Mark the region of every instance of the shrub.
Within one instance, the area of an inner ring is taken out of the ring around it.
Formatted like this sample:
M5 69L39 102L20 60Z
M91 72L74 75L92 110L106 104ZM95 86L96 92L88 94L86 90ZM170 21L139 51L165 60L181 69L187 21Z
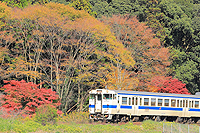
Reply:
M12 129L16 132L20 133L35 132L42 127L42 125L32 120L29 120L23 123L21 121L20 123L14 124L14 129Z
M42 105L45 104L51 104L55 107L60 105L59 97L55 92L50 89L41 88L40 90L38 87L40 85L37 85L31 82L27 83L24 80L20 81L16 81L13 80L9 81L4 81L4 83L8 83L1 88L4 88L5 89L5 93L6 93L3 97L1 103L2 103L2 107L6 109L7 111L8 112L22 110L27 114L31 115L35 113L36 109L37 108Z
M84 124L89 123L89 113L87 112L79 112L73 111L75 112L72 112L68 114L65 115L67 116L63 116L62 119L64 122L69 122L82 123L86 123Z
M42 124L42 125L51 124L55 124L57 119L56 118L58 117L57 110L52 106L48 104L44 105L43 105L38 108L36 112L35 117L36 122L38 122Z
M143 129L146 130L154 130L158 129L162 127L162 124L161 123L150 120L147 120L143 122L142 125Z

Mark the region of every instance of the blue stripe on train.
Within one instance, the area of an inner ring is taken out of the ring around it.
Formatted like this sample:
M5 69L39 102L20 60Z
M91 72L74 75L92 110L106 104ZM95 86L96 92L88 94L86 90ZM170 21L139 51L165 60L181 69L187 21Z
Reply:
M199 113L200 109L189 108L188 111L198 111Z
M117 105L103 105L103 108L117 108Z
M183 108L178 108L164 107L158 107L144 106L139 106L138 109L142 109L153 110L165 110L178 111L183 111Z
M158 107L144 106L138 106L138 109L155 110L164 110L179 111L183 111L183 108L178 108L164 107ZM103 108L117 108L117 105L103 105ZM123 109L132 109L132 106L121 105L120 108ZM189 108L188 111L193 111L200 112L200 109ZM89 108L95 108L95 105L89 105Z
M95 105L89 105L89 108L95 108Z
M122 109L132 109L132 106L128 106L122 105L119 107Z

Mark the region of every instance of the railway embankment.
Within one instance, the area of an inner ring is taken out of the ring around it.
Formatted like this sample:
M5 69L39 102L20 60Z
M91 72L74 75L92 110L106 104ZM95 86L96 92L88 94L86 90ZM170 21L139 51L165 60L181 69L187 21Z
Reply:
M0 117L0 132L34 132L38 133L45 132L54 132L58 133L65 132L70 132L91 133L103 132L107 133L114 132L120 133L122 132L131 133L144 133L148 132L155 133L161 132L168 133L172 132L175 133L184 133L189 131L191 133L195 133L199 132L199 126L196 124L183 124L172 122L156 122L151 120L147 120L142 122L126 122L128 123L121 122L113 124L114 123L109 123L95 122L89 123L88 114L87 112L75 112L68 114L59 116L54 124L50 123L45 125L45 126L37 122L33 115L33 117L11 117L11 116L6 118L4 117Z

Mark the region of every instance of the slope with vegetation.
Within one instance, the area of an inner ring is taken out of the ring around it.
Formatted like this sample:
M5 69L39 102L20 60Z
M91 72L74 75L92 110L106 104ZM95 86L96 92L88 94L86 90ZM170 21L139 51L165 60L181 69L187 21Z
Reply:
M164 92L186 94L193 94L197 92L200 84L199 77L199 42L200 38L199 29L199 1L165 0L103 0L99 1L95 0L33 0L26 1L8 0L3 0L0 4L0 72L1 91L4 92L2 106L9 108L15 106L11 104L17 104L15 111L27 109L27 106L30 107L42 106L44 103L33 105L33 97L39 97L35 95L27 95L31 89L15 88L24 93L24 97L12 97L5 99L10 95L8 84L14 80L20 85L27 83L36 85L39 92L51 91L52 95L56 94L59 99L58 109L68 113L74 110L83 111L87 109L88 99L88 93L91 89L108 87L110 89L137 90L142 91ZM4 101L9 100L9 103Z

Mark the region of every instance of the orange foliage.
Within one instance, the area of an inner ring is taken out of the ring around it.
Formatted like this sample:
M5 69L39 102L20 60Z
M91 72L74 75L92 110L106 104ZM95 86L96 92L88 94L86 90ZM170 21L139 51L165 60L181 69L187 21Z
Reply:
M110 30L109 26L99 21L84 11L78 11L69 6L55 3L51 3L44 5L36 5L27 7L23 9L18 9L16 8L12 10L9 20L14 20L12 21L8 21L10 26L6 26L6 32L2 33L1 36L2 42L7 46L12 43L14 45L8 49L14 52L11 55L19 65L16 67L10 66L8 73L13 69L16 71L15 76L21 76L20 78L26 79L28 80L44 82L53 89L55 89L59 94L62 103L66 104L63 108L67 109L67 103L70 102L68 97L72 96L76 90L83 91L83 88L87 88L88 90L95 87L99 82L103 83L103 79L109 72L114 73L116 69L110 69L112 65L115 66L119 66L118 69L123 70L122 68L134 67L135 63L131 55L131 52L120 42L116 38ZM86 94L81 92L78 94ZM17 55L21 55L18 58ZM20 69L14 69L18 67ZM123 73L126 73L125 69Z
M148 85L152 77L162 75L164 76L167 72L169 64L170 65L168 48L163 47L160 42L161 41L157 38L156 38L151 29L147 27L144 23L140 23L137 19L136 17L131 17L127 15L125 16L114 16L111 18L102 18L103 22L111 26L111 29L113 33L115 33L117 40L122 42L125 47L131 52L132 57L136 62L134 67L136 71L135 78L139 79L139 86L136 88L139 90L147 90L148 92Z

